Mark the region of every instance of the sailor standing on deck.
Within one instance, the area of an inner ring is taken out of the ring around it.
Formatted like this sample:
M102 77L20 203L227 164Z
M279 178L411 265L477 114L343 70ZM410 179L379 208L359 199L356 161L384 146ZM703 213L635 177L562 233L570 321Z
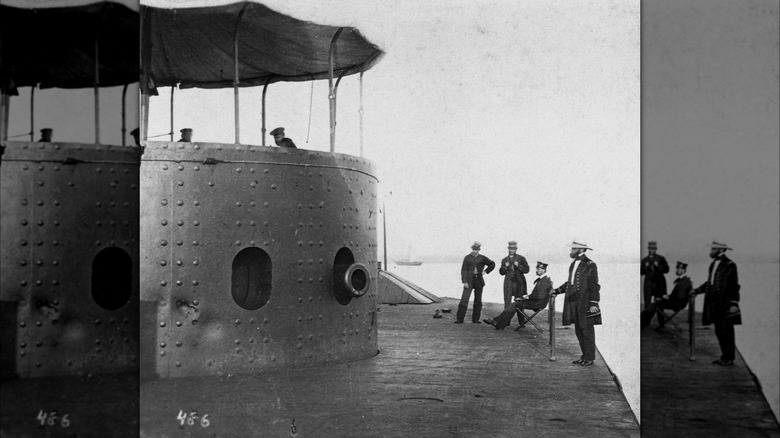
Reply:
M508 248L509 255L502 260L499 269L499 273L504 277L504 296L505 310L512 304L514 298L519 298L527 294L527 283L524 275L530 271L529 265L524 257L516 253L518 248L516 241L508 241ZM523 324L518 313L518 324Z
M657 248L657 242L651 240L648 244L648 255L642 259L640 267L641 273L639 274L645 276L643 285L644 303L644 308L647 309L654 298L659 298L666 295L666 282L664 274L669 273L669 267L667 261L663 256L656 254Z
M463 323L467 310L469 300L471 295L471 291L474 290L474 301L472 315L472 323L481 323L480 318L482 303L482 293L484 285L483 272L488 275L495 267L495 263L488 258L480 254L481 244L475 241L471 247L472 252L464 258L461 271L463 287L462 296L459 304L455 324Z
M719 342L722 353L720 359L712 360L713 364L723 366L733 366L735 357L735 336L734 325L741 324L741 315L739 307L740 291L736 264L725 255L726 250L732 250L725 244L712 241L710 256L713 260L709 268L708 281L695 290L695 294L706 293L702 317L702 324L707 325L714 323L716 336Z
M563 312L563 325L575 324L575 333L579 342L582 353L580 359L571 362L583 366L589 366L593 364L595 359L595 325L601 325L601 316L599 307L600 295L600 286L598 282L598 274L596 264L585 255L585 251L591 249L587 245L572 241L570 255L574 260L570 266L568 281L551 293L556 294L565 293L565 298Z

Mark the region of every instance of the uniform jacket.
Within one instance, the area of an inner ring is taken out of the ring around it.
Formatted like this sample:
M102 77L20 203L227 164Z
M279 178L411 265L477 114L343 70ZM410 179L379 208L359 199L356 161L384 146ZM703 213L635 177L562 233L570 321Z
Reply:
M476 257L470 254L469 254L464 258L461 270L462 283L467 283L469 288L472 289L476 286L484 286L483 269L485 274L489 274L495 267L495 262L494 262L482 254L478 254ZM477 278L478 284L473 284L475 266L477 269Z
M513 278L515 279L518 285L518 292L512 295L518 297L525 295L527 292L527 282L524 274L529 272L530 268L525 258L521 255L516 253L502 259L499 269L499 273L505 276L504 281L504 286L505 296L511 288L511 283ZM518 261L518 266L514 266L514 261ZM509 263L509 268L505 265Z
M724 255L723 255L715 273L711 274L715 262L711 263L708 272L712 277L712 283L706 282L700 286L697 290L706 292L702 319L702 325L708 325L712 323L728 322L732 324L741 324L741 315L739 315L727 318L728 309L733 305L738 306L740 298L740 286L738 282L738 276L736 264Z
M586 256L582 256L581 261L576 271L572 277L572 272L576 260L570 265L569 272L572 282L567 282L560 286L559 290L565 293L565 297L563 313L563 325L569 325L573 323L582 326L586 324L595 325L599 325L602 323L600 315L591 318L587 318L586 313L590 306L594 305L598 306L600 299L600 286L598 282L598 274L596 264ZM572 305L577 302L577 309Z
M533 309L540 308L547 306L552 288L552 281L547 275L537 278L534 282L535 284L533 290L525 302L524 307Z
M640 266L641 274L645 276L643 286L645 292L649 291L651 296L660 297L666 294L667 289L666 282L664 275L669 272L669 267L665 258L660 255L656 254L654 255L649 255L643 258ZM653 263L656 261L658 262L658 267Z
M293 141L291 139L287 138L283 138L280 142L279 147L297 148Z
M682 276L674 280L674 286L672 291L666 301L665 307L676 311L682 309L687 305L692 287L692 282L688 276Z

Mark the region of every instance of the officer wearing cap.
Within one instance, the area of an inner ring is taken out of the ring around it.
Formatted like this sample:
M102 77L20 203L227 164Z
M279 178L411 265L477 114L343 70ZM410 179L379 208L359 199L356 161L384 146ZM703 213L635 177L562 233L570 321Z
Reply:
M483 319L483 321L499 330L503 329L509 325L513 316L517 313L520 319L520 314L516 310L525 309L530 309L537 310L543 308L548 305L549 299L552 289L552 281L546 274L547 264L537 260L536 271L537 278L534 281L534 288L530 295L523 295L516 298L501 314L494 318ZM525 321L520 321L522 327Z
M708 280L696 289L694 293L706 293L702 317L702 325L714 324L716 336L719 342L722 354L719 359L713 360L713 364L723 366L732 366L735 358L735 336L734 325L741 325L741 313L739 308L740 288L736 264L725 255L726 251L732 249L725 244L713 241L711 245L710 256L713 260L708 270Z
M285 132L283 127L278 127L271 131L269 135L274 136L275 144L280 147L297 148L294 142L290 139L285 137Z
M648 244L648 255L642 259L640 267L641 272L639 276L645 276L643 285L644 305L645 310L655 298L659 298L666 295L667 288L664 274L669 273L669 267L665 258L657 253L657 242L651 240Z
M184 128L180 130L181 136L181 138L177 141L180 142L191 142L193 130L190 128Z
M521 255L516 253L518 247L516 241L508 241L508 248L509 255L502 260L499 269L499 273L504 276L504 297L505 309L509 307L513 301L513 298L518 298L527 294L527 283L524 275L530 271L529 266L525 258ZM518 314L518 321L522 326L523 322Z
M593 250L585 244L574 241L570 246L570 257L574 260L570 266L568 281L560 286L551 293L556 294L565 294L563 313L563 325L569 325L574 324L576 334L582 353L580 359L571 362L583 366L592 366L595 360L595 332L594 325L602 324L599 306L600 296L600 286L598 282L597 265L584 254L588 250Z
M667 320L663 310L668 309L676 312L686 307L692 291L692 280L686 275L687 264L678 260L676 263L676 272L677 277L674 281L674 286L672 291L669 295L665 295L656 300L641 312L641 328L648 327L652 319L653 315L657 315L659 325L658 328L663 328Z
M485 274L489 274L495 267L495 262L483 255L479 254L481 247L480 242L474 242L471 247L472 252L465 257L462 264L461 273L463 288L461 299L459 304L455 324L463 323L466 313L472 290L474 291L474 301L472 313L472 323L481 323L480 318L482 303L482 293L485 283L483 277L483 269Z
M40 130L41 136L41 138L37 141L40 142L51 142L52 140L53 130L50 128L44 128Z

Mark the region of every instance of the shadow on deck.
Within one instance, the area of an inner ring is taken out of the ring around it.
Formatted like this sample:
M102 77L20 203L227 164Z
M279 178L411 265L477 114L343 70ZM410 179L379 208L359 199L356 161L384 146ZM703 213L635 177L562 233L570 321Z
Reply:
M641 391L642 437L709 437L713 436L730 437L780 437L776 420L757 382L738 351L734 366L724 367L711 364L712 360L720 358L720 350L713 326L701 327L701 314L696 314L694 361L690 359L690 353L687 317L682 313L674 319L679 331L669 324L657 331L655 322L641 333Z
M517 332L510 329L498 331L484 324L454 325L455 313L445 314L440 320L432 317L436 309L457 307L457 300L444 299L442 303L430 305L381 305L379 315L379 355L363 361L304 369L289 369L255 375L157 380L143 383L141 389L141 436L275 436L321 437L340 436L477 436L508 437L523 436L638 437L639 428L631 410L599 354L595 366L584 368L570 363L581 355L572 329L557 329L557 361L549 361L548 332L540 333L530 326ZM177 415L196 410L200 419L208 413L208 427L197 421L182 425ZM484 317L496 315L502 309L500 304L485 304ZM546 319L545 312L537 317L540 323Z

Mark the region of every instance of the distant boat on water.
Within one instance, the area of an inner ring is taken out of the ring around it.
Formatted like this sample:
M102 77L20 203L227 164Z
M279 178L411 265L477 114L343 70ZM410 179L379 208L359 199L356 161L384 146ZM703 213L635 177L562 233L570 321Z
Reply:
M406 258L402 260L394 260L395 263L400 266L418 266L422 265L423 262L420 260L414 260L411 255L411 248L408 248Z

